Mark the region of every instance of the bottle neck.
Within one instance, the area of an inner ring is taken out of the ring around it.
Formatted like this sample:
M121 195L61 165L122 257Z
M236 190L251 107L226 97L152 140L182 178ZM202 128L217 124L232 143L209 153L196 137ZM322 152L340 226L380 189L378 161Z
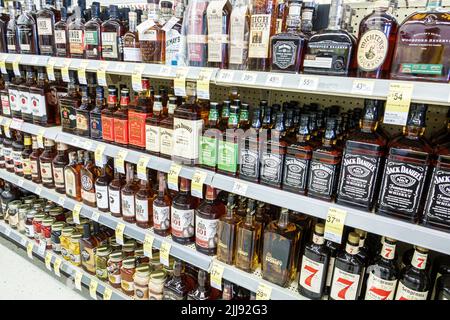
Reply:
M411 261L411 265L415 268L419 269L420 270L425 270L427 261L427 253L420 252L420 251L416 249L414 253L413 257Z
M382 249L380 255L383 259L389 260L393 260L395 258L395 254L396 244L394 243L389 243L386 239L383 244Z
M378 126L378 121L368 120L364 120L364 118L361 122L361 131L367 133L372 133L376 131Z
M341 28L343 17L344 10L343 5L343 0L335 0L331 2L328 30L340 30Z
M434 10L438 8L442 7L442 0L428 0L427 3L427 10Z
M336 131L335 129L327 128L327 131L326 129L325 134L323 140L323 145L326 146L332 146L335 144L336 138Z
M282 210L279 218L277 224L280 228L284 229L288 226L289 220L289 212L286 210Z
M313 233L313 237L312 239L313 243L319 245L323 245L325 242L324 235L317 234L316 232Z
M136 32L137 23L137 19L135 18L130 18L129 21L129 31L132 32Z
M425 128L423 127L411 126L407 126L403 128L404 136L409 139L417 139L422 136L425 130Z
M132 183L134 179L134 169L133 171L132 167L128 167L127 169L128 169L126 173L126 182L128 183Z
M301 21L302 3L300 2L293 2L289 4L288 9L288 14L286 20L286 32L296 32L300 31Z

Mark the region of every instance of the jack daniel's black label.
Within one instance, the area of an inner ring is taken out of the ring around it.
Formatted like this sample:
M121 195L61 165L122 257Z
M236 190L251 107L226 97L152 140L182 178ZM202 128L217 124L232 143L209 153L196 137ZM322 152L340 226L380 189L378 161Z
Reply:
M338 165L334 164L327 164L323 163L313 160L311 162L310 175L308 183L308 191L318 194L326 196L330 196L333 194L336 177L338 170Z
M243 176L247 178L256 179L258 178L260 165L260 158L257 150L247 149L243 149L241 153L240 164L240 176Z
M287 186L288 188L293 189L300 191L304 191L306 189L308 173L309 166L310 160L308 159L300 159L295 157L291 155L287 155L285 161L284 171L283 176L283 186Z
M273 51L273 64L280 69L286 69L296 63L297 52L298 48L298 40L287 40L281 41L282 40L274 42L272 49Z
M427 220L432 220L444 224L450 228L450 170L435 169L432 177L430 190L429 190L426 207L426 215Z
M284 155L271 153L263 153L261 160L261 181L272 184L281 184L282 178L282 174Z
M416 214L419 206L423 187L427 171L427 166L423 165L407 164L407 163L390 160L387 160L381 191L380 202L380 208L387 210L391 209L410 215Z

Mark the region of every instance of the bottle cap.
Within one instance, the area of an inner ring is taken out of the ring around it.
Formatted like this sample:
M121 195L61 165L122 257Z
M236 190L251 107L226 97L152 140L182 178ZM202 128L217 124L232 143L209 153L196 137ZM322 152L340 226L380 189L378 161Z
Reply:
M407 126L410 126L425 127L426 119L426 115L428 107L426 104L412 103L411 104L407 122Z
M348 236L348 242L351 244L356 245L354 246L359 246L360 236L355 232L350 232Z
M359 229L355 229L354 232L358 234L360 237L360 239L365 239L367 234L367 232L363 230Z
M425 248L419 246L415 246L415 248L416 250L421 252L422 253L428 253L429 250Z
M323 223L318 223L316 224L314 229L316 234L321 235L325 234L324 233L324 231L325 227Z

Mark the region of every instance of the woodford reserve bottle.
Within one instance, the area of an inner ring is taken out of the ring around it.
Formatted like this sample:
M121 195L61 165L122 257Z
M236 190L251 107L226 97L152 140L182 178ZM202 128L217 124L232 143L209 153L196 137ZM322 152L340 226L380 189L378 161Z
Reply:
M261 117L262 107L254 108L251 119L251 127L246 132L244 136L241 141L241 149L239 159L239 176L240 178L248 181L259 182L261 147L261 138L262 128Z
M165 172L158 172L158 194L153 203L153 229L155 233L161 236L167 236L171 233L170 230L170 224L171 218L170 213L172 200L167 192Z
M187 52L187 65L191 66L202 67L206 66L207 60L207 12L208 0L195 0L190 2L186 10L185 18L183 21L186 34Z
M275 10L276 12L277 1L265 0L254 0L251 11L250 33L249 42L249 49L248 70L267 71L270 66L269 52L270 44L270 37L275 34L276 22L276 17Z
M96 201L95 182L99 174L99 169L97 168L92 160L91 153L88 151L84 151L84 166L80 169L81 187L81 195L83 203L88 205L92 207L96 207Z
M361 275L364 265L360 258L357 256L359 249L359 235L354 232L349 233L347 243L345 249L338 252L335 260L332 279L329 300L356 300L360 283L363 280Z
M54 148L55 144L54 141L46 138L44 138L44 150L39 158L40 170L42 181L42 185L47 188L54 188L55 186L53 176L53 171L52 162L55 156L56 156L56 152Z
M183 244L189 244L195 242L195 212L194 212L196 200L190 195L190 181L185 178L180 178L180 190L177 196L173 199L171 209L171 230L172 238L175 242Z
M232 8L231 4L228 0L224 1L220 0L211 0L207 8L207 15L208 45L207 51L208 53L208 67L227 69L228 67L228 50L229 42L230 20L230 16Z
M253 199L249 199L246 215L242 222L237 225L236 232L236 241L235 264L236 267L247 272L252 272L258 267L259 256L258 247L261 237L261 231L255 220L255 202Z
M69 164L69 160L67 152L68 148L67 144L61 143L57 143L57 153L55 157L52 162L53 170L53 174L55 186L55 191L62 194L65 194L65 179L64 168Z
M380 111L375 100L366 100L361 122L361 127L347 138L343 155L337 195L337 202L342 204L360 207L370 211L375 203L378 195L378 190L380 177L380 170L385 152L386 140L382 135L377 132L379 113Z
M234 3L230 18L230 33L229 55L229 69L240 70L246 70L248 61L248 52L250 29L250 21L249 0L236 0Z
M426 269L428 253L428 250L424 248L416 246L413 257L411 261L411 265L407 266L401 271L397 291L395 296L395 300L426 300L431 286L429 274Z
M415 222L419 219L420 212L423 207L423 189L426 184L427 175L431 158L432 150L423 136L425 125L427 106L422 104L411 104L406 126L403 128L403 135L394 138L389 144L389 149L384 171L377 207L379 213Z
M324 223L317 223L314 228L314 231L312 241L305 246L304 253L302 259L298 288L301 295L311 299L321 299L324 294L328 265L329 265L330 255L329 249L325 246L324 231Z
M228 196L228 200L226 210L226 215L221 217L218 222L217 235L218 240L217 247L217 259L230 265L233 265L235 260L236 246L236 241L237 227L241 220L240 217L234 214L235 208L235 195L229 192Z

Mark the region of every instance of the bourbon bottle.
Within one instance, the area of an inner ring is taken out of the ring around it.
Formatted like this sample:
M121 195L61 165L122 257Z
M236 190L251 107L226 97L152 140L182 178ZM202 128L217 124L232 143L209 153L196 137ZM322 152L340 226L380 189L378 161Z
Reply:
M65 181L64 168L69 164L69 160L67 152L68 148L67 144L61 143L57 143L57 153L55 157L52 162L53 170L53 177L55 185L55 191L62 194L65 194Z
M121 91L119 107L113 114L114 122L114 142L118 145L124 147L128 147L129 137L128 130L129 126L128 115L128 106L130 102L130 93L128 88L122 88Z
M160 124L160 156L165 158L169 158L172 156L173 146L173 134L174 112L177 106L177 97L170 97L167 106L167 116L161 119Z
M228 201L226 209L226 215L221 217L218 222L217 227L217 259L221 261L230 265L233 265L235 261L236 247L236 241L237 229L238 225L241 221L240 217L239 217L234 214L235 210L235 194L229 193L228 197Z
M22 83L22 84L18 86L19 102L21 113L22 120L26 121L31 123L33 119L32 106L30 102L30 87L35 86L36 84L36 75L32 67L27 67L26 76L26 81Z
M30 87L30 100L32 112L32 120L33 124L42 126L46 126L59 125L61 121L60 120L59 105L58 107L57 97L55 97L55 93L50 87L44 68L39 68L38 71L36 84Z
M124 46L123 51L124 49L124 61L135 62L142 62L142 56L140 48L139 37L136 27L137 27L137 19L138 19L136 11L129 11L129 30L124 34L123 41Z
M101 168L101 172L95 182L96 199L96 203L97 209L103 212L108 212L109 210L109 205L108 186L111 180L111 177L107 174L106 165L105 165Z
M208 67L227 69L228 67L228 49L229 41L228 37L230 29L230 16L232 8L230 1L211 0L207 8L207 19L208 41L208 46L207 50L208 54Z
M237 225L236 232L236 242L235 263L236 267L247 272L253 272L257 268L259 260L258 244L261 238L261 231L255 220L255 201L250 198L245 218L241 223Z
M183 22L186 29L187 57L187 66L205 67L207 63L207 49L208 51L207 43L207 29L208 25L207 20L207 9L209 1L207 0L195 0L190 2L186 10L185 18Z
M123 61L123 46L122 42L125 31L125 29L122 23L118 17L118 7L115 5L109 5L109 19L101 24L101 33L102 55L103 60L116 61Z
M122 216L124 221L131 223L135 223L136 221L135 196L137 192L139 187L134 181L134 167L131 163L126 163L126 182L121 191L121 196Z
M110 182L108 187L109 205L109 210L112 216L117 217L122 217L121 193L121 191L125 184L125 180L123 178L122 174L118 172L116 168L114 170L114 179Z
M165 32L161 29L165 21L161 15L160 15L158 3L152 1L149 5L148 20L138 26L139 36L139 40L142 56L142 61L148 63L160 64L165 62Z
M67 25L67 7L61 7L60 10L61 20L55 23L54 29L55 37L55 56L64 58L69 56L68 34Z
M84 166L80 169L81 187L81 195L83 203L92 207L96 207L96 201L95 182L97 178L99 172L92 160L90 151L84 151Z
M18 42L21 54L39 54L39 47L37 27L36 22L33 11L33 0L26 0L25 2L24 9L17 19L17 34Z
M75 75L74 71L69 71L70 77L70 81L68 84L68 90L67 95L60 98L60 104L61 122L62 130L63 132L74 133L76 129L76 111L79 106L81 102L81 98L76 86Z
M18 1L13 1L13 5L9 7L9 13L10 17L6 27L6 31L7 51L8 53L15 54L20 53L20 49L18 36L17 25L17 18L21 13L21 3Z
M94 108L90 112L90 138L96 140L102 140L102 117L101 119L102 112L105 107L104 91L103 87L99 86L96 89L96 95L95 104Z
M171 207L171 199L169 195L166 190L166 182L165 173L161 172L158 172L158 194L153 203L153 229L155 233L161 236L167 236L171 233L170 230L170 225L171 217L170 213Z
M185 178L180 178L180 190L177 196L173 199L171 209L171 229L172 239L176 242L182 244L189 244L195 242L195 211L194 213L195 205L195 200L190 193L190 181Z
M41 55L51 56L55 56L55 48L54 27L55 23L60 20L60 11L55 8L55 0L45 0L45 6L40 10L36 14L36 19L39 49Z
M186 37L183 31L184 6L182 2L178 2L175 7L175 12L174 17L179 20L168 30L166 29L167 23L164 27L165 31L165 64L172 66L186 66Z
M183 272L183 263L179 260L175 260L173 267L173 275L171 279L164 284L163 293L163 300L187 300L187 295L189 290L185 275Z
M153 203L156 195L153 190L151 186L151 180L147 180L141 179L139 188L135 196L136 221L136 225L142 228L150 228L153 223ZM148 171L146 175L148 178Z
M90 111L92 110L93 106L91 102L91 98L89 95L88 88L85 84L80 86L81 96L81 102L78 108L75 110L76 114L76 131L77 135L85 137L90 137Z
M198 284L197 288L192 291L191 290L188 294L187 300L207 300L211 299L211 289L207 280L207 272L204 270L200 270L198 273L198 281L197 279Z
M25 133L24 138L24 149L21 154L23 167L23 178L29 180L33 179L32 178L32 173L30 156L32 152L32 136ZM4 159L3 157L3 161L4 163ZM1 133L1 128L0 131Z
M40 148L38 146L37 138L36 136L32 136L32 152L30 155L31 177L32 176L31 180L35 183L40 184L42 180L41 177L39 158L42 152ZM6 161L5 147L6 134L4 139L3 146L3 153L5 157L5 163Z
M128 122L129 144L130 147L141 150L145 150L146 142L146 119L151 115L152 109L152 99L150 95L150 83L148 79L142 79L142 88L143 90L139 93L135 103L131 104L128 113Z
M101 60L102 54L101 31L101 27L102 21L99 16L100 14L100 3L94 1L91 5L91 19L85 23L85 50L86 58L89 59Z
M117 89L115 85L108 87L107 107L101 111L102 135L102 140L109 142L114 142L114 112L117 111L118 100Z
M82 16L81 8L77 5L74 9L74 17L67 27L69 48L69 54L71 58L85 59L85 29L84 22Z
M53 176L53 171L52 162L56 155L56 152L54 148L55 144L54 141L46 138L44 138L44 150L39 157L39 162L40 170L42 181L42 185L47 188L54 188L55 186Z

